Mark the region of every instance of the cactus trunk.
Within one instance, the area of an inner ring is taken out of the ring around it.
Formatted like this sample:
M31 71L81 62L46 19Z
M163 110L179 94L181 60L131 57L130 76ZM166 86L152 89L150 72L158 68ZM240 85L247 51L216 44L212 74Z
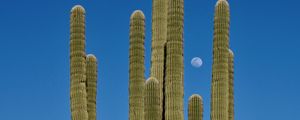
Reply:
M189 98L188 109L188 120L203 120L203 104L202 97L199 95L195 94L193 95Z
M166 59L165 92L165 120L182 120L184 119L183 110L183 94L184 96L183 87L183 77L184 73L183 68L184 68L183 61L183 17L184 13L183 4L184 0L169 0L168 3L167 34L167 38Z
M158 80L159 84L160 104L160 108L158 111L160 114L160 119L162 119L163 115L164 96L163 91L164 83L165 55L165 45L167 41L167 10L168 0L153 0L152 15L152 45L151 54L152 52L151 61L151 74L150 76L154 77Z
M145 92L144 90L145 96L144 95L145 108L144 110L145 120L161 120L160 102L160 98L159 83L154 77L150 77L146 82L145 87Z
M86 70L85 39L85 11L83 7L78 5L72 8L71 13L71 23L70 27L71 27L70 49L70 64L71 88L70 92L71 106L71 111L72 117L71 115L72 120L88 120L87 106L86 81Z
M234 120L234 56L233 52L229 49L229 55L228 64L229 80L229 97L228 95L229 100L228 103L229 101L228 108L229 106L228 113L228 118L229 116L228 120Z
M86 58L86 78L87 96L87 104L88 120L96 120L96 104L97 86L97 60L95 56L91 54L88 54Z
M137 10L132 13L130 20L130 50L129 57L130 61L129 70L129 77L130 75L129 82L129 110L130 108L129 115L130 113L129 119L132 120L144 120L144 93L143 95L144 88L144 84L145 80L144 73L145 70L144 65L144 51L145 25L145 18L143 12L139 10Z
M214 30L213 51L213 60L212 77L211 108L211 120L228 120L228 83L229 79L228 74L228 58L229 52L228 54L229 38L229 6L227 1L225 0L219 0L216 4L214 20Z

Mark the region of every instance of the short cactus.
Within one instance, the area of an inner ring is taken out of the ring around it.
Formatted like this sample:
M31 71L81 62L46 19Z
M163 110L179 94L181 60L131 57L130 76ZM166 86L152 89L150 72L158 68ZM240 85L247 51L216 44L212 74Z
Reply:
M163 96L164 77L165 63L165 45L167 41L167 12L168 0L153 0L152 13L152 42L151 55L152 53L151 60L151 74L150 76L157 78L160 88L159 86L160 93L159 91L160 97L160 113L162 117L163 115L163 107L164 103Z
M230 19L229 10L229 5L227 1L225 0L219 0L216 4L214 20L214 21L213 54L212 80L211 105L211 120L228 120L228 83L229 79L228 74L228 58L229 52L228 54L229 38L229 23Z
M96 105L97 87L97 73L98 75L97 68L97 59L94 55L90 54L86 56L86 76L87 98L87 104L88 120L96 120Z
M143 95L144 87L144 83L145 79L144 74L145 69L144 66L144 52L145 26L145 18L143 12L139 10L135 10L132 14L130 18L130 49L129 58L130 60L129 71L129 115L130 113L129 119L132 120L143 120L144 118L144 97L143 99L144 93Z
M184 119L183 108L183 94L184 96L183 87L183 77L184 73L183 68L184 68L183 59L183 19L184 11L183 4L184 0L169 0L168 2L167 35L166 55L165 88L165 120L182 120Z
M228 88L229 92L228 90L229 95L228 97L229 99L228 108L229 106L228 111L228 115L229 119L227 120L234 120L234 52L233 54L232 50L229 49L229 54L228 65L229 81L229 90Z
M145 108L144 110L145 120L162 120L161 113L160 103L160 99L159 82L154 77L150 77L146 82L145 85L144 98Z
M188 120L203 120L203 101L201 96L196 94L192 95L189 99L188 108Z
M85 11L83 7L79 5L77 5L72 8L71 13L71 28L70 49L70 57L71 85L71 89L70 93L71 105L72 120L88 120L87 106L86 81L86 58L85 51Z

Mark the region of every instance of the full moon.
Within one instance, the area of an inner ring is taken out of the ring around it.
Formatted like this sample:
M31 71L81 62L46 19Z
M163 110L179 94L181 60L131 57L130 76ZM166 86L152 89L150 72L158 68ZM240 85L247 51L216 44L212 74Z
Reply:
M196 68L197 68L201 67L203 63L201 58L197 57L194 57L191 61L191 65Z

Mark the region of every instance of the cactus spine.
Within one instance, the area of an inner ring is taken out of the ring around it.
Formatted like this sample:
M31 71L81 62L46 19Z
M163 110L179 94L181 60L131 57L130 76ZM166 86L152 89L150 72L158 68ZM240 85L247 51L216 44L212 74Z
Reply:
M129 81L129 96L130 94L129 100L130 114L129 119L132 120L143 120L144 118L144 100L143 96L144 86L144 80L145 82L144 73L145 70L144 65L144 51L145 25L145 18L143 12L139 10L135 10L132 14L130 18L130 50L129 57L130 61L129 76L130 76Z
M151 54L152 52L151 61L151 76L157 78L158 82L159 82L160 106L159 112L161 117L159 118L162 119L163 113L163 108L164 102L163 98L164 98L163 92L164 82L165 59L165 45L167 41L167 10L168 0L153 0L152 17L152 45Z
M86 56L86 77L87 95L87 104L88 120L96 120L96 104L97 86L97 59L94 55L90 54Z
M166 62L165 89L165 120L182 120L184 119L183 112L183 94L184 96L183 89L183 67L184 69L183 60L183 17L184 13L183 4L184 0L169 0L168 3L167 34Z
M70 27L71 27L70 49L70 68L71 74L70 72L71 78L71 92L70 90L71 108L72 120L88 120L87 106L86 81L86 61L85 56L86 58L85 51L85 11L83 7L78 5L77 5L72 8L71 13L71 23Z
M144 93L145 93L144 99L145 105L144 113L145 117L145 120L162 120L161 118L160 103L160 99L159 82L154 77L150 77L146 82L145 85L145 89Z
M228 88L229 92L228 91L229 95L228 97L229 99L228 103L229 101L228 107L229 107L228 111L228 115L229 119L227 120L234 120L234 83L233 85L234 81L234 55L232 51L232 50L229 49L229 55L228 64L229 80L229 90Z
M188 109L188 120L203 120L203 104L202 97L199 95L195 94L193 95L189 98Z
M229 16L230 18L229 11L229 5L227 1L225 0L220 0L216 3L214 21L213 54L213 66L212 79L211 108L211 120L228 120L228 83L229 79L228 74L228 58L229 52L228 54L229 38L229 20L230 22Z

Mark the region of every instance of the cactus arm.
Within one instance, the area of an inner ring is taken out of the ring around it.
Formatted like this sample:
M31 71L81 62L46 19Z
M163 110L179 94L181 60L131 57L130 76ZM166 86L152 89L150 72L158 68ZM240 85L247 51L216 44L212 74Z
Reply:
M159 82L153 77L151 77L146 81L145 86L145 92L144 90L145 95L144 99L145 105L144 113L145 117L145 120L161 120L160 105L160 99Z
M70 94L71 104L71 116L72 120L88 120L87 106L86 93L86 74L85 43L85 11L83 7L79 5L77 5L72 8L71 13L71 23L70 27L71 27L70 49L70 68L71 74L70 72L71 80Z
M86 56L86 76L87 98L87 104L88 120L96 120L96 105L97 87L97 81L98 75L97 77L98 72L97 69L97 59L94 55L90 54Z
M196 94L194 94L189 98L188 109L188 120L203 120L203 101L201 96Z
M184 0L169 0L168 4L167 33L167 38L166 59L165 92L165 120L182 120L184 119L183 110L183 94L184 96L183 87L183 67L184 69L183 60L183 16L184 12L183 5Z
M129 70L129 119L132 120L143 120L144 118L144 96L143 92L144 88L144 80L145 82L144 73L145 70L144 65L144 52L145 26L145 18L143 12L139 10L135 10L132 14L130 18L130 50L129 57L130 61Z
M212 77L211 108L211 120L228 120L228 57L229 35L229 6L227 1L225 0L218 0L215 7L214 25L213 50L213 58Z
M229 106L228 113L228 118L229 116L228 120L234 120L234 56L233 52L229 49L229 55L228 64L229 80L229 97L228 95L229 100L228 103L229 101L228 108Z

